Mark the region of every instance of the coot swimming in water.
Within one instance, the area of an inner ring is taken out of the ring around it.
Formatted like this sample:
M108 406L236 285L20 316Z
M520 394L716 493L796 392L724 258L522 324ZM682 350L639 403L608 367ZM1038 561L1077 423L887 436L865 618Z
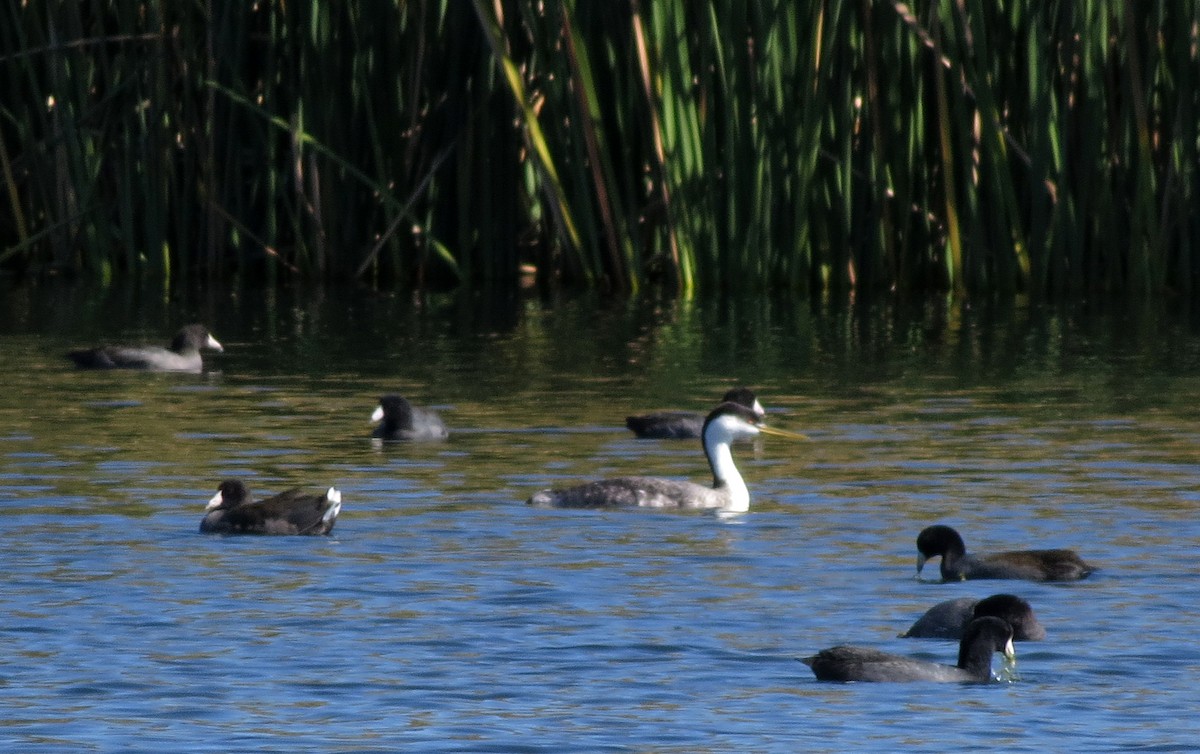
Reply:
M706 415L698 412L678 411L668 411L639 415L627 416L625 425L640 438L651 439L700 439ZM728 391L722 398L722 402L738 403L752 410L760 417L765 416L765 411L752 391L746 388L735 388Z
M980 600L968 597L944 601L932 607L905 632L900 634L900 638L927 638L960 640L967 624L975 618L987 616L998 617L1008 622L1013 628L1015 641L1039 641L1045 638L1046 632L1034 614L1031 605L1025 600L1012 594L996 594Z
M286 534L309 535L328 534L333 528L341 507L341 492L331 486L324 495L307 494L296 488L259 501L253 501L246 486L239 480L226 480L219 485L218 491L206 507L206 512L200 524L200 532L205 533L248 534Z
M934 524L921 531L917 539L918 556L917 569L918 577L927 559L937 556L941 557L940 569L943 580L952 581L971 579L1019 579L1037 581L1067 581L1083 579L1096 569L1081 559L1074 551L1065 549L1008 551L982 555L967 555L962 537L952 527Z
M898 682L918 681L984 683L992 680L991 669L991 657L994 652L1003 652L1008 660L1015 658L1012 642L1012 628L1004 620L994 617L974 619L968 626L960 643L958 663L952 666L862 647L843 645L823 650L813 656L801 660L810 667L818 680L829 681Z
M203 365L199 350L205 348L219 352L223 351L221 344L210 334L204 325L192 324L181 329L174 337L169 348L150 346L104 346L95 348L71 351L66 356L82 369L124 369L166 372L201 372Z
M440 417L431 410L414 406L404 397L397 395L385 395L380 399L379 404L371 416L371 422L380 422L371 436L384 440L442 440L448 438L448 430Z

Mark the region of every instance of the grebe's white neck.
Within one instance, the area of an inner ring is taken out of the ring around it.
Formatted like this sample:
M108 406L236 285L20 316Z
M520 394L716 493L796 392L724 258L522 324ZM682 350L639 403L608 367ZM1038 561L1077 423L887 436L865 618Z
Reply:
M723 510L732 513L743 513L749 511L750 497L747 487L733 460L730 444L736 439L752 437L760 434L756 427L733 415L723 415L710 420L705 428L703 439L704 448L714 477L714 487L726 489L730 498Z
M727 506L723 506L723 510L734 513L743 513L749 510L750 497L748 489L733 460L730 445L726 442L722 442L707 450L710 466L713 471L715 487L728 491L729 499Z

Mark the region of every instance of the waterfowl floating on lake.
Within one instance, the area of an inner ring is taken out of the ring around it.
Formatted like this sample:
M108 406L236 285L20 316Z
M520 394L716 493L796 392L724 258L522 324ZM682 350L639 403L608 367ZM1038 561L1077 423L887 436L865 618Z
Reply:
M441 418L432 410L413 406L407 399L398 395L385 395L380 399L379 404L371 416L371 421L379 423L371 436L383 440L445 440L449 433Z
M311 535L330 534L341 508L341 492L332 486L322 495L308 494L296 488L262 500L252 501L248 488L239 480L226 480L220 484L216 495L207 503L205 515L200 524L200 533Z
M957 665L951 666L859 646L843 645L824 650L801 661L810 666L816 678L823 681L898 682L926 681L937 682L962 682L985 683L992 680L991 657L994 652L1002 652L1009 661L1015 660L1012 627L1002 619L994 617L982 617L974 620L968 625L960 642Z
M933 525L922 530L917 539L918 556L917 567L918 578L927 559L941 556L940 570L943 580L950 581L973 579L1019 579L1035 581L1071 581L1086 578L1096 567L1084 562L1074 550L1061 549L1007 551L981 555L966 554L964 541L957 531L946 525Z
M163 372L201 372L203 367L200 352L202 348L220 352L224 349L203 324L192 324L181 329L174 337L168 348L153 346L107 346L71 351L65 355L80 369L124 369Z
M706 415L698 412L680 411L666 411L626 417L626 425L638 438L653 439L700 439ZM749 389L740 387L729 390L722 398L722 402L730 402L742 405L750 409L761 418L765 415L765 411L753 392Z
M692 509L714 509L726 513L743 513L749 510L750 496L744 481L734 463L730 446L733 441L766 434L805 440L803 435L766 426L759 415L752 409L737 403L726 402L721 404L710 413L703 424L702 443L714 480L712 486L653 477L635 476L607 479L567 488L543 490L530 497L527 504L549 507L580 508L633 507Z
M900 634L900 638L926 638L960 640L967 625L975 618L990 616L1002 618L1013 627L1014 641L1039 641L1045 638L1046 632L1036 617L1031 606L1026 600L1011 594L995 594L980 600L968 597L944 601L933 606L906 631Z

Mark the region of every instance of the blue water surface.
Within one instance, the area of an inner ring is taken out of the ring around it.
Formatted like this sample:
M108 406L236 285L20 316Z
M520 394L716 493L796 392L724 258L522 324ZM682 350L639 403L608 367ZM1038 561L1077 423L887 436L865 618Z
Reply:
M10 298L0 344L0 508L4 515L0 749L51 751L594 752L815 751L1176 751L1200 743L1195 704L1200 606L1199 338L1192 327L1113 314L1017 310L986 321L962 312L909 313L800 312L781 304L623 308L600 302L523 302L497 325L467 304L363 299L357 292L272 302L230 292L195 301L155 302L63 292ZM634 472L705 481L708 472L697 442L636 441L622 426L624 414L659 407L706 409L732 383L756 387L773 423L809 434L808 443L766 438L734 449L753 496L752 512L736 519L645 511L555 511L523 504L540 487ZM837 643L856 643L953 663L955 645L896 638L926 608L945 599L1008 591L1029 599L1049 633L1045 642L1017 644L1016 680L982 686L818 683L797 659ZM957 526L971 550L1073 546L1101 570L1082 583L971 582L943 584L915 580L915 534L934 521ZM234 475L264 496L296 485L343 490L343 513L330 537L221 537L197 533L201 512L220 480ZM70 371L60 352L96 339L166 340L178 323L203 318L227 347L200 376ZM440 409L453 434L445 444L372 445L368 416L385 391Z

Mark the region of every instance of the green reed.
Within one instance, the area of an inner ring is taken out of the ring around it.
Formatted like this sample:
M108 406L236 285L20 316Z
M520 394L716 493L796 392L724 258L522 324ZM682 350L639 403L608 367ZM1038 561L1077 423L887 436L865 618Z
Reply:
M146 278L170 285L206 278L357 280L372 286L517 285L524 268L546 284L629 292L656 283L687 294L721 288L1062 293L1074 292L1191 293L1200 281L1200 73L1200 5L1182 0L1113 3L1106 0L859 2L488 0L349 0L339 3L177 3L166 0L49 0L5 5L0 33L0 270Z

